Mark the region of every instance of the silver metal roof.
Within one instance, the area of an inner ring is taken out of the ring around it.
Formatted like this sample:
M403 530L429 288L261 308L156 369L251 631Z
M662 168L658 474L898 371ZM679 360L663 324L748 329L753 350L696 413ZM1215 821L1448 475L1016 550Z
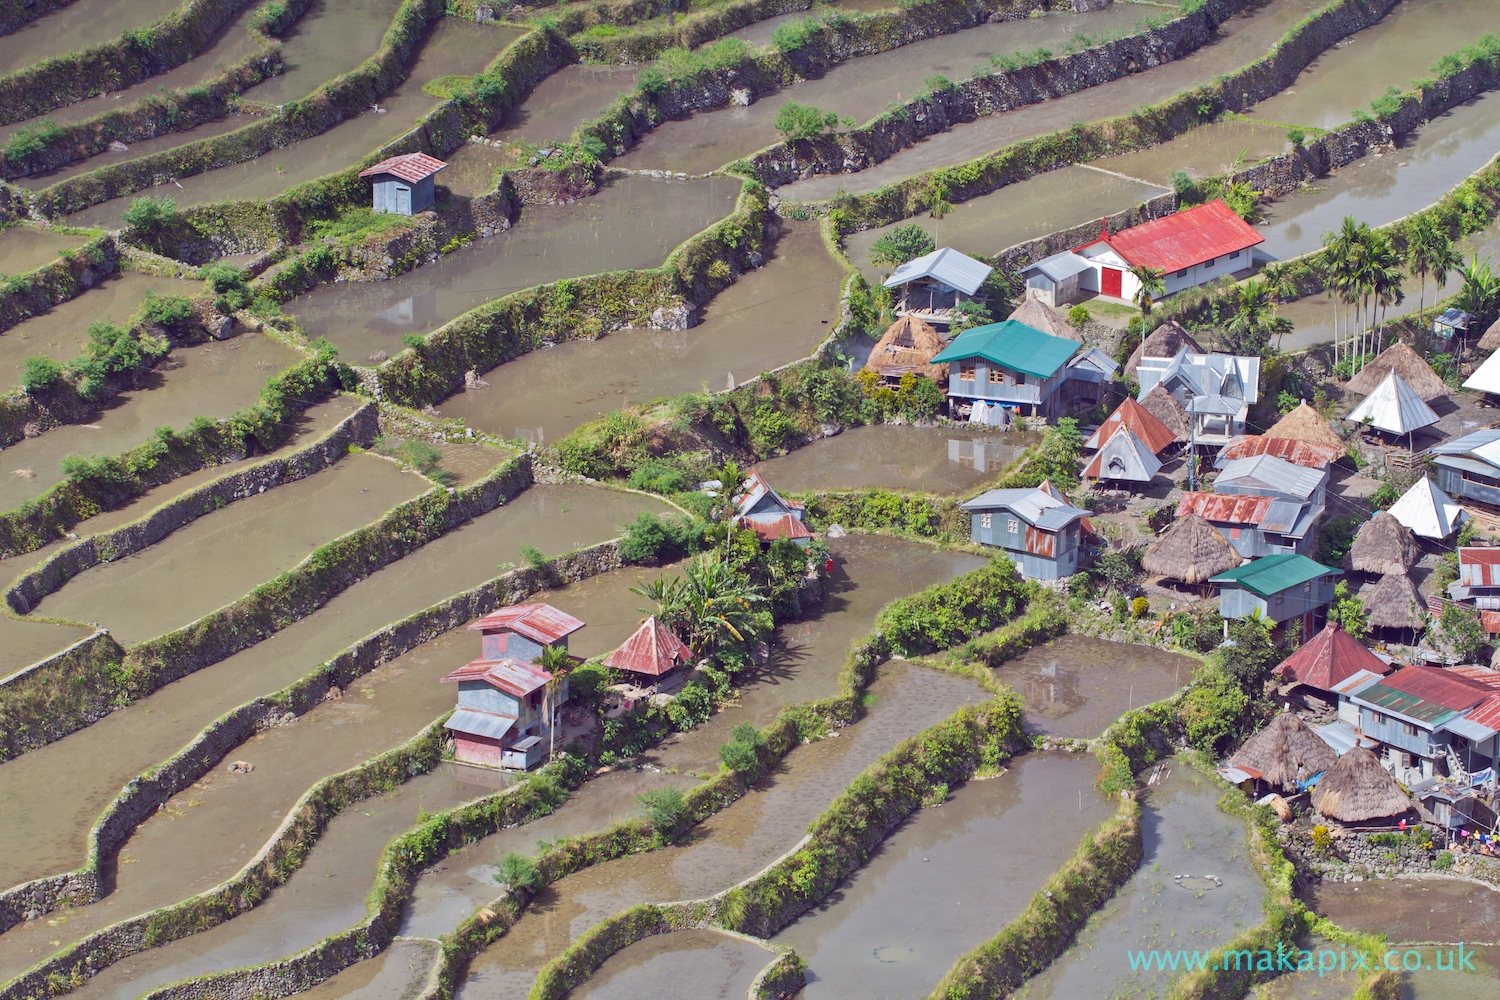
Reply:
M504 737L515 724L516 718L464 708L458 708L445 724L445 728L466 734L499 740Z
M949 247L944 247L902 265L884 282L884 287L895 287L921 279L932 279L969 295L975 294L991 272L992 268Z
M1189 413L1199 414L1233 416L1239 413L1246 403L1243 399L1211 394L1193 396L1187 402L1185 408Z
M959 506L965 511L981 511L1003 509L1011 511L1030 524L1050 530L1062 527L1076 518L1088 515L1091 511L1072 507L1036 488L993 489ZM1058 513L1048 516L1053 510Z
M1374 428L1393 434L1405 434L1438 422L1440 417L1392 370L1384 381L1344 419L1357 423L1368 421Z
M1065 251L1045 258L1028 268L1025 272L1038 271L1054 281L1059 282L1092 269L1090 262L1072 251Z
M1227 463L1214 484L1215 492L1236 493L1247 488L1269 489L1288 497L1307 501L1326 480L1327 472L1295 465L1275 456L1263 454L1255 457L1235 460Z
M1491 393L1500 393L1500 351L1490 355L1473 373L1463 384L1463 387Z
M1258 401L1261 358L1255 357L1195 353L1186 347L1171 358L1143 357L1136 371L1142 397L1158 383L1166 383L1169 390L1176 396L1181 389L1191 396L1218 395L1241 398L1253 403Z
M1278 499L1271 503L1262 519L1260 526L1261 530L1284 533L1294 528L1306 505L1292 501Z

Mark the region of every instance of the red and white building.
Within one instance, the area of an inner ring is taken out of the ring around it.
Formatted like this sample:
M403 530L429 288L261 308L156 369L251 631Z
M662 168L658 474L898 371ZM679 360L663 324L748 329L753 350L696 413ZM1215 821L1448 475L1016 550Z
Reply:
M1209 282L1224 275L1243 277L1254 267L1254 248L1265 239L1221 200L1217 200L1110 235L1103 227L1098 238L1072 251L1088 263L1091 269L1080 276L1080 287L1103 295L1133 301L1141 283L1130 274L1130 267L1148 266L1164 271L1165 295Z

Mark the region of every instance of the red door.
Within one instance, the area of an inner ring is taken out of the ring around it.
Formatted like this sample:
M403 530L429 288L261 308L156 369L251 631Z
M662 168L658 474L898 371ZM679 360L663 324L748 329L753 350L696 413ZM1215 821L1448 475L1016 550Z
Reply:
M1106 296L1121 297L1122 291L1122 270L1105 267L1101 269L1101 294Z

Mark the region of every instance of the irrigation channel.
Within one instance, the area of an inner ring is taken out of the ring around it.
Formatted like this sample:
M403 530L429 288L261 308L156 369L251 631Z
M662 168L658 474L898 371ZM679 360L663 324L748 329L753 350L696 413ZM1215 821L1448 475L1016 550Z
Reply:
M615 539L641 512L676 513L663 499L553 475L548 447L590 420L637 403L728 388L811 354L839 327L847 265L828 249L817 221L771 215L762 258L712 299L690 303L687 329L616 329L596 340L564 340L501 363L419 416L382 404L382 438L302 476L209 510L132 554L69 575L24 616L0 616L0 677L13 673L104 627L118 644L137 648L238 602L421 494L474 484L530 447L539 482L264 630L269 633L0 766L0 890L84 865L90 829L132 779L167 761L228 711L288 689L364 639L531 563ZM1129 33L1163 6L1120 2L1088 15L1057 11L970 28L848 61L760 100L662 123L609 165L596 192L569 204L521 206L512 227L386 281L327 281L283 304L301 334L366 370L486 302L549 282L675 266L672 250L732 213L743 182L716 169L776 142L775 112L792 99L865 122L944 77L961 80L996 57ZM958 957L1005 928L1118 804L1100 791L1094 755L1048 748L1020 753L998 774L955 784L894 828L857 872L767 942L703 928L656 935L614 953L570 997L742 996L781 945L807 962L802 998L926 996ZM454 687L437 681L475 655L474 634L452 620L395 639L374 666L317 702L270 718L137 826L102 862L100 899L58 908L0 931L0 985L115 923L189 899L243 873L307 791L324 778L406 744L454 706ZM551 813L459 846L417 874L391 945L300 994L318 1000L410 1000L426 988L444 937L500 895L500 860L642 815L641 792L690 789L719 772L719 749L742 723L765 727L787 706L838 696L844 658L890 602L984 565L984 555L882 535L830 533L833 570L822 604L778 629L765 659L746 670L732 699L702 724L593 774ZM743 882L786 854L852 781L901 741L992 695L936 660L890 658L877 669L859 720L790 750L772 772L673 844L586 867L545 887L508 930L472 959L456 988L463 1000L527 997L542 966L602 921L638 903L702 899ZM1175 170L1203 179L1289 150L1287 128L1330 129L1491 27L1487 0L1402 0L1383 21L1338 43L1275 98L1151 149L1054 170L918 220L941 244L984 255L1127 208L1170 189ZM1262 922L1266 884L1252 863L1244 820L1217 807L1222 787L1175 758L1141 774L1145 861L1058 958L1019 990L1027 998L1164 994L1169 977L1131 969L1127 952L1149 947L1209 949ZM515 776L443 761L414 768L394 789L346 805L256 906L220 924L101 966L83 982L49 984L83 1000L133 1000L168 983L288 958L362 922L384 848L421 818L509 787ZM11 511L61 483L68 455L118 455L165 427L230 416L305 354L262 331L181 348L84 421L42 429L0 452L0 510ZM812 177L776 191L786 204L862 192L1077 123L1122 115L1254 61L1326 0L1263 0L1226 22L1213 41L1182 59L1063 97L955 126L856 174ZM440 101L424 85L481 71L528 29L513 10L508 24L439 19L377 107L251 161L156 184L180 206L268 198L351 165L404 136ZM1378 226L1426 206L1490 159L1500 134L1500 99L1486 94L1262 211L1265 251L1283 259L1312 250L1346 213ZM987 486L1041 435L885 424L844 428L759 465L782 492L905 490L950 502ZM1003 661L991 676L1020 695L1025 730L1041 747L1096 739L1123 713L1170 696L1189 682L1199 661L1153 648L1066 634ZM1436 878L1317 885L1306 904L1352 931L1384 934L1401 948L1474 941L1478 976L1407 975L1404 995L1434 1000L1500 980L1500 896L1469 883ZM311 95L380 49L397 0L314 0L282 34L283 72L245 91L239 112L16 181L26 191L234 130ZM127 270L0 333L0 380L13 387L33 354L66 364L84 351L91 322L125 323L148 293L200 296L199 283ZM539 79L515 108L490 120L490 142L560 144L641 81L643 66L576 63ZM0 38L0 73L149 28L179 3L75 0ZM584 659L611 651L635 630L649 602L631 588L684 567L607 564L596 574L534 595L587 623L569 648ZM199 470L62 530L77 538L112 531L201 486L305 448L353 412L359 397L335 394L306 409L276 450ZM178 67L50 113L63 126L206 80L253 50L248 3ZM24 274L79 248L90 236L23 223L0 230L0 274ZM490 192L509 152L478 142L461 145L438 181L460 199ZM429 477L393 458L426 418L451 420ZM1284 348L1327 340L1330 305L1315 297L1286 307L1297 326ZM1265 996L1352 995L1354 981L1289 976L1262 989ZM733 37L763 47L778 26L831 13L823 5L741 27ZM68 224L117 229L130 197L74 213ZM869 247L891 226L848 236L847 263L877 281ZM9 581L73 541L62 538L0 564ZM1500 223L1462 243L1464 253L1500 252ZM831 345L841 364L862 362L869 338ZM879 0L854 0L827 8L880 10ZM247 986L203 1000L250 1000ZM3 144L27 122L0 127Z

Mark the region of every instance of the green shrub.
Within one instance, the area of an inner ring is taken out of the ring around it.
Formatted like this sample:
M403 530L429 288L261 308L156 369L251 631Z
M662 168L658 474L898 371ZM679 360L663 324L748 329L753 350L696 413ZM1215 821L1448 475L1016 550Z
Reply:
M765 738L756 727L749 723L740 723L731 732L731 739L719 747L719 757L726 766L743 775L752 773L758 769L760 765L758 750L765 745Z
M533 891L541 887L543 880L541 871L533 859L512 850L503 857L493 878L496 883L515 888L525 888Z
M214 295L213 309L219 314L227 316L249 306L253 300L253 294L247 286L243 272L232 265L220 261L201 268L200 273Z
M649 511L642 511L634 521L624 527L621 537L620 554L622 561L628 564L638 564L654 561L670 562L697 551L702 539L702 526L679 517L659 516Z
M782 53L796 52L808 44L818 33L822 24L814 18L800 18L784 22L773 30L770 40L772 45Z
M1451 851L1445 850L1438 853L1434 859L1433 867L1439 870L1448 870L1452 868L1454 863L1454 857Z
M602 702L604 692L613 681L613 674L610 668L597 661L589 661L575 668L568 674L570 701L580 704L587 708L596 709Z
M43 118L34 123L24 125L17 129L5 147L5 157L12 163L17 163L35 154L43 151L53 142L63 135L64 130L50 118Z
M179 330L193 321L194 315L190 300L184 297L171 295L163 296L149 289L145 293L141 305L141 314L149 324L173 330Z
M1306 132L1301 128L1293 127L1286 130L1286 138L1294 147L1299 149L1303 147L1306 137Z
M548 564L547 556L537 547L527 544L523 544L519 551L522 558L531 569L542 569Z
M683 792L678 788L666 787L651 789L638 794L636 798L644 813L647 820L657 832L664 833L673 829L686 813L686 801Z
M44 393L54 387L63 376L63 369L55 360L43 355L33 355L26 358L24 362L21 383L27 392L34 395Z
M824 112L810 105L805 105L793 100L788 100L779 110L772 124L786 140L809 139L822 134L824 130L836 127L839 123L839 117L835 111Z
M121 217L127 226L146 235L158 235L175 226L180 221L175 201L168 195L133 198Z
M1076 305L1071 307L1067 315L1068 322L1075 327L1081 328L1091 321L1092 317L1091 313L1087 307L1082 305Z
M896 227L876 239L871 246L870 255L872 262L878 265L895 267L932 252L936 246L934 238L918 224L912 223Z

